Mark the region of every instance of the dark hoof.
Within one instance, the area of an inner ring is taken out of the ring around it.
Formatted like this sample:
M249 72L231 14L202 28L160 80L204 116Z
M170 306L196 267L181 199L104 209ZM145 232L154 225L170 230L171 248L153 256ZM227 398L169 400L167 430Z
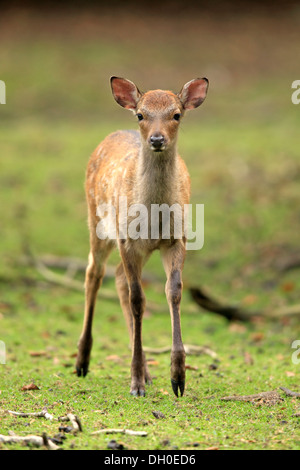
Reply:
M178 388L180 391L181 396L183 396L185 387L185 381L176 381L172 379L171 378L172 389L177 398L178 396Z
M84 366L80 367L76 366L76 372L78 377L85 377L87 375L88 371L88 366Z
M140 396L145 397L145 390L141 390L137 389L139 390L134 390L130 391L130 394L135 397Z

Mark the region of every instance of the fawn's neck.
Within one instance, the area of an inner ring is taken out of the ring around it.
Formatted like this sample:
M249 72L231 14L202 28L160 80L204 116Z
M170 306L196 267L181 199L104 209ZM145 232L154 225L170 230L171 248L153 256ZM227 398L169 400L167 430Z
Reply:
M177 201L178 183L178 156L176 147L167 150L169 151L155 152L142 146L138 159L138 163L136 177L136 184L135 188L137 201L148 206L152 204L161 204L165 203L171 205Z

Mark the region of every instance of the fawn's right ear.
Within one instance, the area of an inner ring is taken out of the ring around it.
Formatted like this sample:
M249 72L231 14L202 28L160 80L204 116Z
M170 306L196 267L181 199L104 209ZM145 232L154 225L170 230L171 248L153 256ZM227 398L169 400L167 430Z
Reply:
M118 104L127 109L134 111L140 98L142 95L134 83L129 80L122 78L112 76L110 80L113 95Z

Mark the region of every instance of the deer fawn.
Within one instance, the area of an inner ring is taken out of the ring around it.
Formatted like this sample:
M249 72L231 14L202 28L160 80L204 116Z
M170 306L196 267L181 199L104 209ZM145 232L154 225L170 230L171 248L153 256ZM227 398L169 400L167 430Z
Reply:
M86 181L86 189L90 235L90 251L85 283L85 312L82 332L79 341L76 368L78 376L85 376L88 371L92 341L92 323L97 293L103 278L107 259L112 249L117 245L122 260L116 270L116 286L129 331L132 353L130 393L134 396L145 396L145 382L149 384L151 380L142 346L142 322L145 305L145 298L142 287L141 276L143 266L153 251L159 249L167 278L165 289L170 311L172 327L171 382L174 393L178 397L178 389L183 396L185 385L185 353L181 335L180 314L180 305L182 290L182 271L184 263L186 247L186 238L184 234L180 239L175 239L173 231L168 239L162 236L163 226L159 221L159 236L155 238L147 237L135 239L121 236L118 223L120 211L119 203L120 197L126 196L128 206L135 204L143 204L150 211L152 204L167 204L169 207L176 203L180 208L189 203L190 191L190 178L185 164L177 152L177 137L179 125L185 111L199 106L205 99L209 81L205 78L191 80L184 85L180 93L176 94L170 91L155 90L141 93L133 82L122 78L111 77L112 93L118 104L134 113L139 121L140 131L118 131L107 136L92 154L88 165ZM99 213L96 208L101 204L111 204L116 208L117 225L116 239L106 238L99 231Z

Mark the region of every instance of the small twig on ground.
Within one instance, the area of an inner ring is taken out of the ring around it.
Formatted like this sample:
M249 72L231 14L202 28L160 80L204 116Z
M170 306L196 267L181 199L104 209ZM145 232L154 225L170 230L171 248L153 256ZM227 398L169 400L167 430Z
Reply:
M281 390L285 392L286 396L293 397L298 397L298 398L300 397L300 393L299 392L295 392L290 390L289 389L284 387L280 387Z
M101 430L100 430L92 432L92 435L103 434L109 434L118 433L136 436L140 436L143 437L147 436L147 432L143 431L135 431L127 429L103 429Z
M283 399L276 389L272 391L262 392L257 394L241 396L237 395L222 397L221 400L228 401L237 401L256 402L254 403L259 404L274 405L275 404L283 401Z
M205 354L210 356L213 358L217 358L217 353L205 346L190 345L184 344L184 348L187 355L198 355ZM156 348L144 347L144 352L146 352L152 354L162 354L167 353L171 351L171 347L167 346L168 347Z
M71 413L70 413L66 415L68 416L67 417L71 423L72 427L73 427L73 431L72 431L75 435L78 431L81 432L82 432L82 426L80 421L78 417L75 415Z
M43 408L43 410L39 412L28 413L12 411L11 410L7 410L8 413L19 417L43 417L50 420L60 421L63 422L70 421L73 428L73 432L75 433L79 431L82 432L82 425L80 420L77 415L72 414L74 413L69 413L66 415L68 416L55 418L53 415L49 414L46 408Z
M35 436L31 435L27 436L16 436L14 432L10 431L8 436L0 435L0 442L7 444L19 443L23 445L33 445L37 447L45 446L51 450L55 450L59 448L44 432L41 436ZM28 413L18 412L7 410L8 413L18 417L37 417L35 418L43 417L50 420L61 421L70 421L72 426L70 429L73 434L75 434L78 432L82 432L82 427L80 419L72 413L68 413L66 417L61 417L57 418L48 413L47 409L45 407L42 411L38 412Z
M198 355L205 354L210 356L215 359L217 358L217 353L208 347L206 346L201 346L184 344L184 348L187 355Z
M171 347L168 346L160 348L156 348L146 347L147 346L143 347L144 352L146 352L152 354L162 354L167 353L171 351Z
M9 410L8 409L8 413L14 415L14 416L25 417L43 417L50 420L53 420L54 418L51 414L50 415L45 407L42 411L38 412L29 413L17 412Z

